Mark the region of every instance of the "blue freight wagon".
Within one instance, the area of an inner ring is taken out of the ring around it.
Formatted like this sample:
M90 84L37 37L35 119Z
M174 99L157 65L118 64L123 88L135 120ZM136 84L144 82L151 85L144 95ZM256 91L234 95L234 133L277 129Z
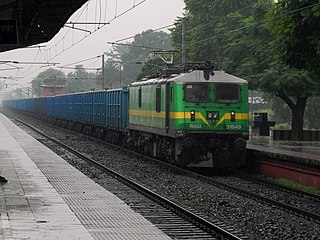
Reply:
M39 98L34 98L34 108L32 112L37 113L39 113L41 115L46 115L47 113L47 98L45 97L41 97ZM29 100L33 100L33 98L28 98L30 99L26 99ZM26 110L30 111L29 109Z
M27 109L27 100L25 99L13 99L9 100L3 100L3 106L6 107L15 109L23 111L26 111Z
M94 92L93 97L93 123L95 126L106 127L107 127L106 122L106 102L107 92L105 91L97 91L99 92Z
M55 98L53 97L47 97L47 116L50 118L55 118Z
M55 102L56 106L56 110L57 118L60 119L64 120L68 120L67 117L67 97L66 95L62 95L60 96L55 96L56 100Z
M31 112L36 113L36 105L35 101L36 103L36 98L31 98L27 100L26 107L26 111L27 111Z
M94 92L86 92L88 93L83 93L83 123L91 125L93 125L94 121L93 120L93 100Z
M127 128L128 124L128 107L129 93L128 88L124 87L124 88L109 90L107 92L107 111L106 115L107 127L110 128L117 130L123 131Z
M65 115L65 119L71 121L75 121L74 116L74 94L69 94L67 95L66 96L66 100Z
M128 98L129 93L128 88L124 87L123 88L101 91L92 92L76 93L65 95L45 97L25 99L9 100L4 101L4 106L34 113L37 115L44 115L51 119L58 124L66 124L75 130L84 132L86 134L95 135L101 138L105 138L114 143L118 143L121 139L128 125Z
M75 93L74 95L73 116L74 121L77 122L82 123L84 121L83 106L83 93Z
M26 111L27 109L27 103L26 99L17 99L17 107L19 110Z

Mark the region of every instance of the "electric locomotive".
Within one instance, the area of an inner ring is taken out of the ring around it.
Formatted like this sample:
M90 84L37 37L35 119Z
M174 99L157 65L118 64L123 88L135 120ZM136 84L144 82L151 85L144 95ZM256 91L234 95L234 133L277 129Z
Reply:
M152 156L166 159L181 166L194 167L233 168L244 165L246 142L249 136L248 89L247 81L221 71L213 71L208 64L179 74L170 74L166 77L157 78L131 83L129 89L128 143L132 148L137 149Z

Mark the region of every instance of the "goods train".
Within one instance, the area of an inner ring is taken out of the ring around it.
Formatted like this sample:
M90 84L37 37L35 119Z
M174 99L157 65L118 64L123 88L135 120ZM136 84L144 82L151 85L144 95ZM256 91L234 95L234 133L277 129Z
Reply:
M2 101L5 107L29 112L40 116L59 125L85 133L148 155L163 159L181 166L194 167L233 168L244 164L246 143L249 135L248 92L247 81L221 71L214 71L205 65L177 73L171 69L161 77L134 82L123 88L98 91L75 93L58 96L8 100Z

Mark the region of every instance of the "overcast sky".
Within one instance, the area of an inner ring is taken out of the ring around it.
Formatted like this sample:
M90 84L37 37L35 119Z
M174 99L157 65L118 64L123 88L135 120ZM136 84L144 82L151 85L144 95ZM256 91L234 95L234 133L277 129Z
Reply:
M42 62L59 63L58 66L74 67L77 62L92 58L94 59L78 63L90 68L97 68L101 67L101 58L94 58L109 50L112 46L106 42L114 42L125 38L130 37L149 29L156 29L173 24L176 18L183 15L184 4L183 0L91 0L69 18L68 22L101 22L99 31L97 29L98 25L81 25L77 24L73 27L81 28L87 31L74 30L67 27L63 28L50 42L39 44L40 48L29 48L21 49L0 53L0 60L8 60L24 62ZM0 64L0 77L6 77L13 76L16 80L6 80L6 84L17 82L23 85L30 81L40 72L48 69L39 64L12 64L8 65ZM3 71L2 69L14 68L17 67L22 67L21 69L7 70ZM102 24L106 22L111 22L107 25ZM90 35L88 31L93 32ZM23 76L25 78L17 78Z

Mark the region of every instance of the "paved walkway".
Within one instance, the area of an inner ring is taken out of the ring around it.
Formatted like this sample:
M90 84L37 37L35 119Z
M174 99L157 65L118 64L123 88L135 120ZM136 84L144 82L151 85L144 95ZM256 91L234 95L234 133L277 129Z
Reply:
M8 182L0 184L0 240L17 239L61 239L65 240L72 239L142 239L171 239L118 198L88 178L50 150L20 129L0 113L0 174L7 178Z

